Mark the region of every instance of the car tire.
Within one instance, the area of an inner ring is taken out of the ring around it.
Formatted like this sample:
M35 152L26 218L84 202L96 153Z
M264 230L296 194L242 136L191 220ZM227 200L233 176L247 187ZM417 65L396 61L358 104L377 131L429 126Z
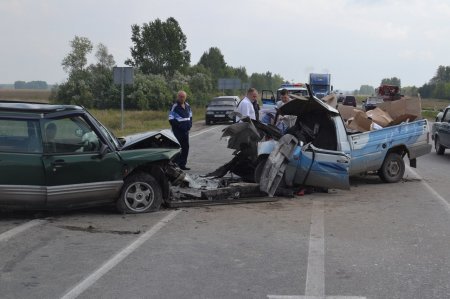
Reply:
M439 141L439 137L437 135L435 138L435 148L437 155L444 155L445 151L446 148L442 145L441 145Z
M120 196L117 202L117 208L120 212L132 214L145 213L159 210L162 202L162 194L161 187L152 175L143 172L132 175L125 180Z
M208 125L212 124L211 123L209 120L205 120L205 124Z
M405 171L405 164L400 154L394 153L388 153L378 173L381 180L387 183L396 183L402 179Z

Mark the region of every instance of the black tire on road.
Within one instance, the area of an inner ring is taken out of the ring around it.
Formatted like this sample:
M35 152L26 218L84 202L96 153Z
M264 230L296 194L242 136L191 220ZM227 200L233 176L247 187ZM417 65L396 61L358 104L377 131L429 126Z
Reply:
M440 144L439 139L439 138L437 135L435 138L435 149L437 154L439 155L443 155L445 151L446 148Z
M378 172L379 175L382 180L387 183L396 183L402 179L405 171L405 165L401 155L394 153L388 153L381 167Z
M133 214L150 212L159 210L162 202L162 194L161 187L152 175L143 172L132 175L125 180L120 196L117 202L117 207L120 212Z
M209 120L205 120L205 124L208 125L212 124L211 123Z

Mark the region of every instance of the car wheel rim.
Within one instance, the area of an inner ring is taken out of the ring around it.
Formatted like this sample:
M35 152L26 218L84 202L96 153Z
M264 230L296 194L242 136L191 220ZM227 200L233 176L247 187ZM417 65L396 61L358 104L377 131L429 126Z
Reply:
M155 195L152 188L149 184L142 182L136 182L128 187L125 193L125 203L128 208L133 211L138 212L143 211L149 208L152 204L155 198Z
M400 167L398 163L393 161L391 161L388 165L387 170L388 174L390 177L394 177L398 175L400 171Z

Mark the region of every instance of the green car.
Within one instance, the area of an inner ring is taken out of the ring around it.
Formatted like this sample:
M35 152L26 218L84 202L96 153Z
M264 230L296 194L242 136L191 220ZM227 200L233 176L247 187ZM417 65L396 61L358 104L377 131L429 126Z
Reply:
M180 176L180 171L172 161L180 154L180 146L171 131L147 132L118 139L86 110L82 107L73 105L57 105L17 102L0 102L0 208L38 209L63 209L115 203L119 211L126 213L140 213L158 210L162 204L170 198L169 184Z

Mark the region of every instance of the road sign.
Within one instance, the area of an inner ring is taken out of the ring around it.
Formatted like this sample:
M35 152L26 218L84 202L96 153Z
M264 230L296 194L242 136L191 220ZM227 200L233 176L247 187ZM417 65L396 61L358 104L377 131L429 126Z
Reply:
M123 130L124 126L124 85L127 84L133 84L134 78L134 71L132 67L113 67L113 80L114 84L121 84L121 130Z

